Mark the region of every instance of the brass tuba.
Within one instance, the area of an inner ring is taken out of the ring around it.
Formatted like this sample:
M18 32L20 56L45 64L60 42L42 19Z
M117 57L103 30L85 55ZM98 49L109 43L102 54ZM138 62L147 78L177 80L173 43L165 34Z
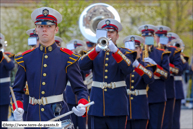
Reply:
M85 38L91 42L96 43L97 43L96 32L97 26L100 21L104 19L109 18L114 19L120 22L120 17L117 11L111 6L107 4L103 3L94 3L96 4L92 4L86 8L84 10L81 14L79 18L79 28L82 34Z

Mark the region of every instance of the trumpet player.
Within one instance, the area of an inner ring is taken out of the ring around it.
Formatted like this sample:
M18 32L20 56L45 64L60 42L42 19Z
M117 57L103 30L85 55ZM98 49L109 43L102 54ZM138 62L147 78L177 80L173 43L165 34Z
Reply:
M169 77L170 76L169 69L169 56L170 52L166 51L162 50L164 49L159 49L154 47L154 43L155 37L154 39L154 34L157 30L157 28L155 26L148 24L144 25L143 25L138 28L145 40L145 44L144 45L146 44L148 48L148 53L150 58L144 59L145 62L151 62L152 64L156 63L157 68L155 72L154 73L154 79L155 79L153 83L149 84L148 96L149 108L150 118L148 128L151 129L161 129L162 127L166 102L167 98L166 100L165 82Z
M5 46L4 39L5 39L3 34L0 33L0 128L2 128L3 127L1 125L2 121L7 121L8 119L8 109L10 102L9 94L10 94L9 86L11 85L10 72L14 67L14 63L11 58L13 57L13 54L9 53L10 52L5 52Z
M169 41L167 36L167 32L170 31L170 28L166 26L160 25L155 27L157 28L157 29L155 37L156 37L156 42L160 44L161 49L163 49L170 52L169 60L170 64L169 63L170 71L170 75L169 79L165 81L166 89L166 96L167 98L165 112L163 124L163 129L171 129L172 127L173 113L174 109L173 108L175 104L174 102L175 100L175 96L174 79L174 75L177 75L182 73L182 65L180 57L181 50L178 48L174 48L176 47L169 46L168 41Z
M137 52L137 59L140 64L137 68L136 66L135 69L132 73L127 75L126 80L127 87L128 101L128 108L129 114L127 122L127 129L146 129L147 127L148 122L149 118L149 114L147 90L146 91L148 84L153 83L154 79L153 73L156 69L156 65L146 62L144 62L142 57L141 56L142 53L141 44L144 43L144 39L142 37L135 35L131 35L129 36L128 36L124 39L125 47L132 49ZM149 58L147 54L144 58ZM146 53L147 52L148 55L148 51L145 52Z
M97 29L106 29L108 38L112 38L109 41L108 50L104 50L97 44L95 48L91 50L81 57L79 63L81 70L88 70L92 69L93 75L93 80L92 87L90 95L90 100L95 102L95 104L89 108L88 115L91 115L91 129L106 128L112 129L115 128L124 129L125 127L128 114L128 104L127 97L126 84L124 80L128 74L132 73L133 69L132 65L137 65L137 61L133 63L136 58L136 52L123 48L118 48L116 42L119 37L119 33L122 29L122 25L117 20L111 19L103 19L97 24Z

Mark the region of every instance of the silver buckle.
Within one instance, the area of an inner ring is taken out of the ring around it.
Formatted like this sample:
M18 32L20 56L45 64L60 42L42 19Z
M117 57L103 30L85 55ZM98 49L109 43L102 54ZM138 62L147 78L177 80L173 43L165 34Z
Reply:
M100 87L103 89L107 87L107 82L102 82L104 83L100 83Z
M139 96L137 95L139 95L139 91L134 90L134 91L129 90L128 94L131 95Z
M116 88L116 86L115 82L111 82L111 87L112 89Z
M30 102L36 105L37 104L41 105L41 103L44 107L47 103L47 99L46 97L41 97L41 99L35 99L33 96L31 100L32 101L34 102ZM45 101L46 103L44 103L44 99Z
M47 98L45 97L41 97L41 102L43 103L41 103L44 107L47 103ZM43 100L45 100L46 103L45 104Z

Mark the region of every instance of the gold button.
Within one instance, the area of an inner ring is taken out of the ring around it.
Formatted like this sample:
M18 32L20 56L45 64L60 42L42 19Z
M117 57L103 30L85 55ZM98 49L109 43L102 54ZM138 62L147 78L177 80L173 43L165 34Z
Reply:
M105 71L106 72L108 72L107 68Z
M135 88L133 87L135 86L131 86L131 89Z
M106 66L108 66L107 62L105 65Z
M109 60L109 58L106 58L106 60Z
M47 67L47 64L44 64L44 67Z
M47 83L43 82L42 81L42 85L45 85Z
M130 81L133 83L134 83L134 80Z
M107 91L107 89L104 89L104 91Z
M48 55L45 55L46 60L48 57Z
M42 113L44 110L44 108L41 108Z
M109 76L105 76L105 79L109 78L107 77Z
M133 97L131 97L131 100L133 100Z
M108 55L109 55L109 52L105 53Z
M45 91L40 92L43 94L45 94Z
M44 78L47 74L45 73L43 73Z
M134 77L133 73L132 76L133 77Z
M132 71L135 72L135 70Z

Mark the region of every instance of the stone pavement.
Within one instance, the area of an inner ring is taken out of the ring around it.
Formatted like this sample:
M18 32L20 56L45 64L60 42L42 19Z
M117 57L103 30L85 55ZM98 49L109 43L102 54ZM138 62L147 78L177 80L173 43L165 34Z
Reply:
M180 121L181 125L181 129L193 129L193 109L189 110L191 109L185 109L187 110L183 109L181 111L181 116Z

